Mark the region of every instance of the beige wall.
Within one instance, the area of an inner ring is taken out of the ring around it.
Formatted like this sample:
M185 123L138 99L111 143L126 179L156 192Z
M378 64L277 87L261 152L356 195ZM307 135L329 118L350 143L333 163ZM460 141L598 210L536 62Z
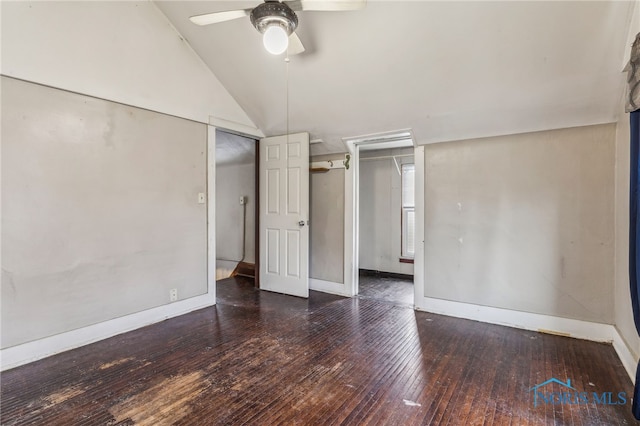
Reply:
M206 125L140 109L3 77L1 138L2 160L2 349L169 303L169 289L177 288L179 300L207 293L207 229L206 204L198 204L198 193L206 193Z
M615 125L600 125L425 146L425 296L469 303L611 324L614 320L613 298L614 260L614 183Z
M216 258L239 262L243 258L243 251L242 239L243 231L243 207L239 201L241 196L245 196L248 201L246 205L246 212L244 262L255 263L255 164L231 164L216 167Z
M413 275L413 264L398 262L401 255L401 217L402 213L401 188L401 178L391 155L397 155L398 164L405 163L413 163L413 148L407 149L390 149L361 152L359 171L360 175L359 202L359 268L363 269Z
M38 140L10 140L5 132L7 90L2 86L2 197L3 278L2 283L2 347L6 347L42 336L71 330L109 318L126 315L151 306L169 305L167 284L178 288L180 300L206 291L206 279L199 254L207 239L206 216L199 216L207 205L192 205L194 192L205 191L206 138L201 146L189 145L191 123L177 136L162 125L148 131L145 143L128 144L113 138L127 128L112 127L109 116L92 125L91 130L102 129L92 155L88 145L62 144L70 156L65 159L60 152L53 152L56 164L48 164L47 146L34 145ZM151 2L20 2L1 3L2 74L20 79L206 123L211 116L255 127L222 85ZM29 222L10 220L10 208L26 208L41 224L43 232L35 232ZM96 209L96 222L76 221L77 207ZM27 196L42 184L53 186L42 194L43 210L36 209L40 201ZM82 131L72 117L60 117L60 130ZM70 346L42 343L40 355L55 352ZM143 215L152 207L151 220L129 221L132 211ZM55 167L69 180L63 186L59 179L43 182L43 176L56 176ZM47 136L40 116L32 122L39 136ZM82 172L99 173L101 179L82 181ZM110 327L110 334L132 326L125 321ZM52 250L52 259L35 256L33 250ZM6 241L11 238L25 250L12 251ZM32 265L31 279L15 274ZM58 208L57 214L44 218L38 215L50 212L44 208ZM126 241L116 252L112 242L120 237ZM132 109L138 120L149 114ZM76 234L63 233L67 226L76 228ZM36 151L11 154L12 148ZM199 131L206 137L206 125L198 125ZM19 163L25 157L29 168ZM174 267L177 260L186 269ZM100 228L105 220L112 226ZM104 185L112 192L105 196ZM53 243L49 233L57 233ZM54 243L61 247L54 254ZM167 307L166 313L178 312ZM154 173L146 175L147 166ZM40 161L42 168L32 165ZM167 138L174 138L169 147Z
M344 201L345 173L344 169L332 169L325 173L310 173L310 277L321 280L337 283L344 283ZM328 160L341 161L345 158L343 153L334 155L312 157L310 162Z

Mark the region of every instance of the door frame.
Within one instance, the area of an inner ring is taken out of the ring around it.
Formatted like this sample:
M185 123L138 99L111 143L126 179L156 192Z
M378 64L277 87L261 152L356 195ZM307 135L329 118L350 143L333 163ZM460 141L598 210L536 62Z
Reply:
M209 297L213 299L213 304L216 303L216 220L215 209L216 211L216 195L215 191L216 183L216 159L215 155L216 145L216 130L217 130L257 140L256 147L258 150L259 140L265 136L260 129L243 124L210 116L207 128L207 175L206 179L207 189L207 201L206 205L207 209L207 284ZM256 243L256 269L259 265L259 247ZM258 210L259 198L256 198L255 203ZM256 226L259 226L259 217L256 216ZM256 186L256 195L260 188ZM258 284L258 277L256 277L256 284ZM256 164L258 164L258 158L256 158Z
M418 146L415 142L415 138L411 135L412 145L408 145L405 141L390 141L378 138L373 142L364 137L347 138L343 140L352 158L351 173L345 173L345 255L344 259L345 269L345 285L348 293L353 297L359 293L359 222L360 200L360 152L363 147L368 150L378 149L414 147L415 181L416 243L414 259L414 309L424 297L424 195L425 169L424 146Z

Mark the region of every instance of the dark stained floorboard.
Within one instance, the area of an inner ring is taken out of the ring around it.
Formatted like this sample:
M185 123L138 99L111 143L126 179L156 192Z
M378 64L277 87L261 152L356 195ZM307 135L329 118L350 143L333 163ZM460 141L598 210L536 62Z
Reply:
M359 275L359 288L358 297L365 298L412 306L414 302L414 292L413 279L387 276L384 272L380 273L373 273L370 271L365 272L361 271Z
M636 424L630 413L630 405L563 404L534 406L529 388L552 377L571 380L576 390L592 392L626 392L630 396L633 386L611 346L414 311L407 302L413 288L401 282L396 289L379 281L361 282L361 296L351 299L313 292L308 300L255 290L248 280L237 278L218 282L218 306L194 312L2 373L0 389L2 425L86 425L172 424L183 425L244 424L267 425L277 424L456 425L601 425Z

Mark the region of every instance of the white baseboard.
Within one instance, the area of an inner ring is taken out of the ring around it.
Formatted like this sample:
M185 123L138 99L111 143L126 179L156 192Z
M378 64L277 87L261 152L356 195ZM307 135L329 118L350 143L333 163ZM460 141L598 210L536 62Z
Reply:
M309 286L310 290L313 290L333 294L347 297L351 297L350 293L344 284L311 278L309 280Z
M416 309L456 317L529 330L563 335L576 338L594 341L611 343L614 338L614 327L611 325L546 315L472 304L425 297L422 301L416 301Z
M614 348L630 378L634 383L637 361L635 356L614 326L610 325L552 316L510 310L432 298L424 298L420 303L416 303L416 309L433 313L535 331L549 332L592 341L612 343ZM62 352L92 343L215 304L212 293L206 294L78 329L0 350L0 372ZM309 278L310 289L342 296L350 297L344 284Z
M425 297L415 305L415 309L434 313L523 329L562 335L591 341L612 343L613 347L621 361L632 382L634 382L638 359L619 333L616 327L612 325L539 314L518 311Z
M599 342L607 342L612 344L632 382L635 382L635 375L637 364L637 358L621 336L615 326L611 325L540 314L516 311L505 309L425 297L420 302L416 301L415 309L450 316L523 329L563 335L570 337Z
M79 347L174 317L215 304L215 292L209 293L143 311L85 327L0 350L0 372L62 352Z
M613 346L620 359L632 382L635 383L635 376L638 360L638 358L634 354L620 334L617 328L613 326L614 330Z

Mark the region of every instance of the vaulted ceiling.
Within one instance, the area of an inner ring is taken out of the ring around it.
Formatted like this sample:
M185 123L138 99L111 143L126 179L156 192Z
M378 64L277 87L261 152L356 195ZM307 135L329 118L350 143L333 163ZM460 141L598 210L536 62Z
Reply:
M633 2L617 1L491 2L369 1L364 10L347 12L300 12L298 33L307 51L291 58L288 69L283 56L272 56L264 50L260 35L245 18L203 27L196 26L188 20L189 16L216 11L254 7L257 1L160 1L155 3L209 67L258 127L267 135L306 131L325 142L313 146L313 154L345 151L341 138L411 128L418 143L422 144L602 123L615 121L621 100L623 60L629 25L633 12Z

